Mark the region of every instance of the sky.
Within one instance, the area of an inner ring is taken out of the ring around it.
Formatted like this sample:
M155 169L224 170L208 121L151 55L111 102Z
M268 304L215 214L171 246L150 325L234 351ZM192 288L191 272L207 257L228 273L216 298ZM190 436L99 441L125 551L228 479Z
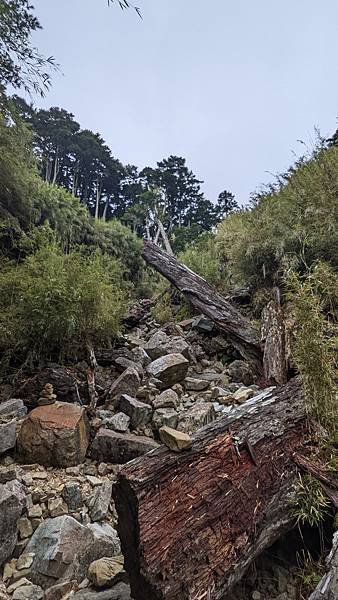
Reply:
M107 0L33 0L35 12L44 29L34 35L34 44L47 56L53 55L62 68L53 78L52 88L44 99L35 99L36 106L59 106L73 113L82 127L101 133L114 155L125 164L134 164L140 167L155 166L157 161L172 154L185 157L188 165L203 183L202 188L208 198L214 202L223 189L231 190L240 204L247 204L252 193L273 180L273 174L285 171L298 155L313 147L316 126L324 137L331 135L337 127L338 105L338 0L136 0L142 12L142 20L132 11L121 11L118 6L107 6Z

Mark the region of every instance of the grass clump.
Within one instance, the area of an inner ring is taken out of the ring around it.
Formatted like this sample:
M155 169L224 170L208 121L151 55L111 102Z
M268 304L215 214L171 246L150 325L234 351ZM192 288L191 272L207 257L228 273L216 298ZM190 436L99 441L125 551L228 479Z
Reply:
M316 527L320 526L325 519L329 515L330 503L328 499L325 495L320 484L315 478L310 475L304 475L299 474L299 478L297 488L297 496L294 502L293 509L293 514L296 520L297 524L301 525L308 524L313 527L316 526Z

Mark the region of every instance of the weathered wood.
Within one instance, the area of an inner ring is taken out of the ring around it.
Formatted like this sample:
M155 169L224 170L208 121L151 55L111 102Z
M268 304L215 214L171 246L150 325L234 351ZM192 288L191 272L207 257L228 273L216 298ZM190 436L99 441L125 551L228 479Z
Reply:
M333 542L331 551L326 561L327 567L327 571L312 594L310 595L309 600L337 600L338 596L338 532L336 532L333 537Z
M194 436L191 450L177 454L164 447L130 463L120 472L113 492L118 515L118 530L135 600L219 600L240 579L251 562L266 548L293 525L291 505L287 498L292 495L297 475L297 467L291 456L300 449L306 435L305 414L303 395L299 382L293 380L281 388L270 388L231 411L229 415L203 428Z
M277 300L271 300L262 312L261 342L264 346L263 367L265 380L281 385L287 381L286 353L285 352L285 331L283 313L281 306Z
M151 242L145 241L143 248L142 255L145 260L165 277L182 293L195 308L215 322L218 327L226 333L232 343L244 358L255 363L257 369L262 372L262 350L260 344L259 333L243 315L228 301L208 284L205 280L178 261L175 257L170 255Z

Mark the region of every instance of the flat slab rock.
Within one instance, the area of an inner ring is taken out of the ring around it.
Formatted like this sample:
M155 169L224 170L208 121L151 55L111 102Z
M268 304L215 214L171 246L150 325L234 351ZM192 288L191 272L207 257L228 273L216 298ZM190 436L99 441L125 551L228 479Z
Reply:
M24 420L17 440L19 454L27 463L36 463L48 466L68 467L81 463L85 457L89 441L89 429L85 409L73 404L56 402L52 404L35 408Z
M149 375L158 379L161 383L160 388L165 389L171 387L171 386L184 380L189 366L189 362L182 354L174 353L159 358L148 365L147 370Z
M95 438L92 445L91 452L92 457L96 460L121 464L128 462L158 447L160 445L150 438L143 436L139 436L132 434L125 434L112 431L108 429L100 429Z
M112 588L108 590L99 591L89 590L82 590L74 594L72 597L75 600L132 600L130 593L130 588L127 584L123 583L119 583Z

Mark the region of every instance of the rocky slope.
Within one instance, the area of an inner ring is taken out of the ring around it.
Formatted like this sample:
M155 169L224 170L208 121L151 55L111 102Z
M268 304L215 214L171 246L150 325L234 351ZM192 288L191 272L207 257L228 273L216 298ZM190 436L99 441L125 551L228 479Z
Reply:
M116 516L112 499L112 486L120 465L158 446L161 441L159 430L164 426L189 434L227 413L235 405L259 393L259 388L248 365L237 357L234 350L207 319L200 317L177 324L170 323L161 328L149 318L122 337L114 350L97 350L98 367L95 372L97 399L97 409L90 409L87 380L88 365L83 363L67 368L51 364L38 373L21 381L15 388L5 384L1 390L0 415L0 561L1 567L0 600L65 600L70 597L76 600L128 600L130 593L116 530ZM284 586L278 585L269 590L269 598L293 598L289 582Z

